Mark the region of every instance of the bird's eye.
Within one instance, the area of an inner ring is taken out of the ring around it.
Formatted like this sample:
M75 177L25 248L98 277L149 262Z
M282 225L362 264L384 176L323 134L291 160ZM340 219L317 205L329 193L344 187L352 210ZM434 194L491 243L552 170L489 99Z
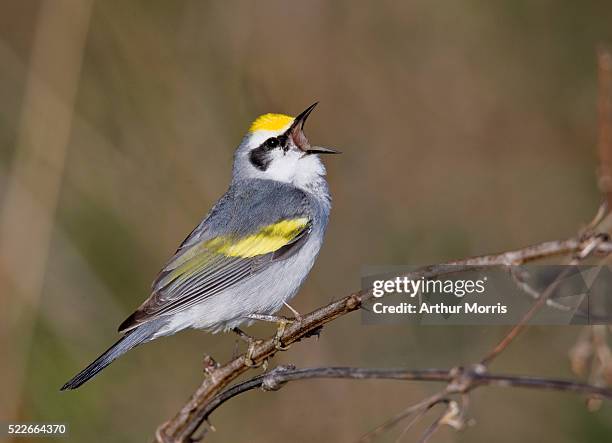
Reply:
M274 138L269 138L266 142L266 146L268 146L270 148L274 148L278 146L279 146L279 141L277 138L273 137Z

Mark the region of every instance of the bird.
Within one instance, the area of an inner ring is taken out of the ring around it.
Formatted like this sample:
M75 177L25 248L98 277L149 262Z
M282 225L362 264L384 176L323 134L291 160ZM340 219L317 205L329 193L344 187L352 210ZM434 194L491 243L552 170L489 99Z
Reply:
M225 193L181 244L153 281L150 296L117 329L123 335L119 340L89 365L62 386L61 391L76 389L96 375L119 357L138 345L191 328L212 332L233 331L250 343L244 363L250 366L253 339L239 328L244 324L249 325L258 320L278 322L275 344L281 350L280 336L290 318L273 315L286 305L298 319L300 314L287 303L294 297L310 272L322 246L331 208L331 199L324 165L319 156L323 154L339 154L335 149L311 145L304 133L304 124L318 103L314 103L297 116L271 113L261 115L254 120L234 153L231 184Z

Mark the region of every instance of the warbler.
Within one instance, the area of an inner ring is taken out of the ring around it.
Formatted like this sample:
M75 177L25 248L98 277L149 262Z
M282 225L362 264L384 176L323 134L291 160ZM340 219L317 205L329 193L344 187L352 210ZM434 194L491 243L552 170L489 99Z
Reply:
M331 198L325 176L326 170L318 155L340 153L330 148L311 146L304 133L304 124L317 102L294 118L283 114L263 114L255 120L235 151L231 184L207 215L183 242L155 279L150 297L118 327L122 337L110 348L63 386L61 390L78 388L123 354L141 344L191 327L213 332L233 330L248 339L238 326L260 320L278 321L281 325L276 334L277 340L285 323L283 318L272 316L285 305L298 315L287 303L297 292L310 271L322 246L331 206ZM250 362L251 345L244 362Z

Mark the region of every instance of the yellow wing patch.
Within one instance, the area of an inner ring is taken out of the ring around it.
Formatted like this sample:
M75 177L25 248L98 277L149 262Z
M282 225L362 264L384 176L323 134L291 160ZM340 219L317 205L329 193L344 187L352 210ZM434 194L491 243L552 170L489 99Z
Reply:
M253 132L261 130L272 131L279 131L283 129L288 128L295 118L282 114L277 114L269 113L260 116L252 123L249 129L249 132Z
M298 219L283 220L273 224L264 227L254 234L238 239L230 237L218 237L205 243L205 246L209 249L226 256L245 258L250 258L258 255L262 255L276 251L290 242L305 228L308 223L308 218L296 218Z
M273 252L288 244L299 235L309 222L308 218L303 217L294 219L283 220L263 227L255 233L241 238L237 238L233 236L222 236L194 245L172 263L172 271L160 282L162 286L176 280L182 282L196 274L209 264L216 262L219 258L214 254L221 254L227 257L248 258Z

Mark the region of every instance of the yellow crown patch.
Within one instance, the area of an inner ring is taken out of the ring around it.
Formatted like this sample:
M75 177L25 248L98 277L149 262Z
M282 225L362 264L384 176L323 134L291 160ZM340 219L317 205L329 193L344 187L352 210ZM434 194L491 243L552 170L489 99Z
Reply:
M281 114L277 114L269 113L260 116L252 123L249 129L249 132L253 132L261 130L272 131L277 131L285 128L289 126L294 120L294 118L287 115Z

